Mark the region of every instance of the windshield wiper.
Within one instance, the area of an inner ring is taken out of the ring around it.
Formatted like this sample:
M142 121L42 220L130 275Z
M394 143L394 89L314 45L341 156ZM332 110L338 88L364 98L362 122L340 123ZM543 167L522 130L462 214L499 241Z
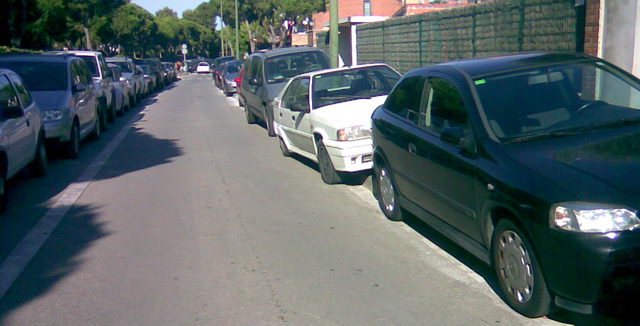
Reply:
M565 137L569 136L576 135L583 133L582 131L574 131L568 130L570 131L556 131L546 132L528 135L517 137L504 142L508 144L513 143L517 143L535 140L551 138L556 138Z
M611 121L609 121L602 123L592 124L580 129L581 131L588 130L608 128L609 128L632 125L636 124L640 124L640 117L637 117L633 118L623 118Z

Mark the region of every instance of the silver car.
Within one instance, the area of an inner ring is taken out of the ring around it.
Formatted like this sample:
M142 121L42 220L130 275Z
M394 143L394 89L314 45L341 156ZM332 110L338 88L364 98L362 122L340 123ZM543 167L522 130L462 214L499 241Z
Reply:
M80 141L91 134L97 138L101 133L101 116L99 112L99 103L89 69L85 61L73 55L14 55L0 58L0 67L10 69L20 75L31 91L33 97L43 113L47 140L48 144L62 150L65 155L71 158L78 158Z
M120 81L124 82L133 89L132 95L129 101L131 106L135 106L145 95L144 86L144 80L143 73L138 71L134 62L133 59L125 57L108 57L106 60L108 64L116 65L120 68L121 76L120 78L113 78L114 81Z
M0 69L0 158L0 205L0 212L6 208L6 181L15 175L26 166L30 166L32 173L36 175L44 175L46 171L47 159L44 141L45 133L42 120L42 114L22 80L18 75L8 69Z

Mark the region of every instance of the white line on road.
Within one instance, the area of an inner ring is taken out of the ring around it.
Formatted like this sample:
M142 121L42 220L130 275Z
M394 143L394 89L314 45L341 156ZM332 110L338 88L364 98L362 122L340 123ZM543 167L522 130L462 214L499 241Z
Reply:
M95 176L105 164L114 151L126 136L132 125L143 116L147 109L145 109L131 119L83 172L78 179L65 188L61 195L35 226L29 232L11 252L0 266L0 299L4 296L53 232L62 219L73 206L92 181Z

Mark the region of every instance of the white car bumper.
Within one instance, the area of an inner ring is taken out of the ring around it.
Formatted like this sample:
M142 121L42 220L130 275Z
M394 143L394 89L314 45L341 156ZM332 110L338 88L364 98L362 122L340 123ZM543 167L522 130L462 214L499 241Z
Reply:
M373 167L372 156L373 147L371 138L352 141L339 141L323 140L331 159L335 169L338 171L349 172L356 172L370 169Z

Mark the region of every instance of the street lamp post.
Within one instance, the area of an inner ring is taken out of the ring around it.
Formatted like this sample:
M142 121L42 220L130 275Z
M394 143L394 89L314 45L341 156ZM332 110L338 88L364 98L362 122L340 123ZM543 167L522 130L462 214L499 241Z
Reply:
M330 0L330 59L330 63L331 67L337 68L339 64L338 55L339 55L338 50L339 46L338 33L338 0Z
M223 7L222 0L220 0L220 30L221 48L221 52L222 56L225 56L224 37L223 34L224 21L223 20Z
M235 44L236 52L236 58L239 59L240 59L239 47L239 34L238 15L238 0L235 0L235 22L236 40Z

